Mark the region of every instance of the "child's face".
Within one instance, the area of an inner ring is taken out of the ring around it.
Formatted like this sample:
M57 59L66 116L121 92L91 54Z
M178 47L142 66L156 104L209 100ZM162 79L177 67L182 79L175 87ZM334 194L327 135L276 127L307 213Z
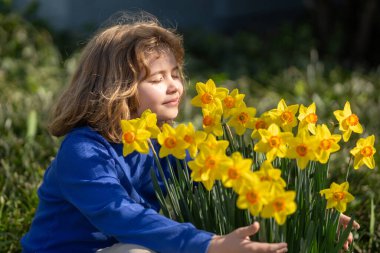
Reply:
M149 58L148 65L150 75L140 82L137 88L138 92L139 107L137 112L139 116L147 109L151 109L152 112L157 114L158 121L174 120L178 114L178 110L180 98L183 92L183 85L179 73L178 65L174 55L170 52L167 53L154 54Z

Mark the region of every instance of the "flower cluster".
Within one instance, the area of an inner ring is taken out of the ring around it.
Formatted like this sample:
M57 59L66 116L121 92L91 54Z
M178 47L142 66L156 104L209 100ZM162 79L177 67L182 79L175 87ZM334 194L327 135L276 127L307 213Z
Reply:
M185 159L188 155L193 159L187 163L191 173L191 178L196 182L201 182L207 190L211 190L218 179L225 188L231 188L237 195L236 205L241 209L247 209L252 215L267 218L273 217L280 224L284 224L288 215L297 211L296 191L287 189L287 184L281 175L283 171L276 166L279 160L284 159L294 162L295 168L301 172L312 165L329 163L330 155L340 150L340 140L347 142L353 133L363 134L363 129L358 116L351 111L350 103L346 102L343 110L336 110L334 114L339 124L340 134L335 133L325 124L319 124L315 102L308 106L302 105L287 105L283 99L278 103L277 108L267 111L256 117L256 109L245 104L244 99L245 95L240 93L236 88L230 92L227 88L217 87L211 79L204 83L200 82L196 84L197 95L191 100L192 105L202 109L202 124L203 130L196 130L191 123L179 125L175 127L165 123L159 130L156 125L157 121L156 116L148 110L140 118L121 122L123 132L124 156L135 150L141 152L148 152L148 138L156 138L161 146L158 157L172 155L179 159ZM372 135L365 138L360 138L355 146L350 152L354 158L353 167L357 169L364 165L372 169L375 167L374 156L376 151L374 147L375 137ZM323 189L319 193L327 199L327 208L335 208L340 212L345 212L347 203L355 199L348 191L348 181L341 184L332 183L330 189ZM252 145L248 151L243 145L236 145L237 142L244 142L246 133L249 133Z
M244 135L247 129L251 130L251 138L257 141L253 151L265 154L266 162L261 166L271 166L271 162L277 158L284 158L295 159L299 169L303 170L312 162L327 163L331 154L340 150L339 141L343 138L346 143L353 132L361 134L364 130L356 114L352 113L350 103L346 102L343 110L336 110L334 114L339 124L339 129L343 135L331 133L326 124L318 124L318 119L315 102L308 106L302 105L287 105L283 99L278 103L277 108L268 111L256 118L256 108L246 106L244 102L244 96L235 89L230 93L224 88L218 88L211 79L204 83L197 83L197 96L192 100L192 104L202 108L204 130L218 136L222 135L221 127L223 123L220 119L224 118L227 125L233 127L237 135ZM375 168L374 158L375 150L374 145L375 137L372 135L366 138L359 139L356 146L350 152L354 157L354 168L357 169L363 165L367 166L371 169ZM346 203L353 200L353 196L347 192L349 183L345 182L342 186L337 188L334 182L329 189L320 191L328 200L327 208L336 207L338 211L342 212L346 211ZM259 213L261 207L250 213ZM263 211L263 216L267 216L267 212ZM288 196L292 196L291 191ZM291 210L294 211L293 204ZM239 205L243 207L248 205Z

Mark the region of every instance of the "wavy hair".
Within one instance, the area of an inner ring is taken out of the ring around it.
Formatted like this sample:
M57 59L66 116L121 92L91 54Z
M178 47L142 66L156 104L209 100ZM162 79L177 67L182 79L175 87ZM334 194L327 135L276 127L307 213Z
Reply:
M183 67L184 57L184 51L182 37L176 33L174 29L165 28L152 16L143 14L131 23L125 23L121 22L102 29L96 33L83 49L78 65L69 85L59 98L54 108L49 126L49 130L52 135L59 137L64 135L76 127L89 125L110 141L118 143L121 141L120 119L130 119L138 107L137 88L139 81L144 80L149 74L147 59L152 52L172 52L179 66L181 79L184 83Z

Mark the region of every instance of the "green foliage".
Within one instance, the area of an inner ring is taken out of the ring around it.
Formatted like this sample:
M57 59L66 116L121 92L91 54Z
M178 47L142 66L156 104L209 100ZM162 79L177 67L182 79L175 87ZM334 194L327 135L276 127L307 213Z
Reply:
M56 151L58 146L58 140L49 136L46 130L47 117L54 98L63 81L65 70L60 62L60 58L48 32L38 30L16 14L0 14L0 142L0 252L20 252L19 240L28 229L38 203L36 190L41 181L45 169L48 165Z
M9 13L11 8L11 5L13 1L11 0L0 0L0 13Z
M38 30L18 15L13 13L5 15L0 13L0 55L1 59L0 66L0 83L6 82L9 91L13 85L32 93L42 88L49 90L55 89L59 86L59 82L63 74L60 70L61 65L60 58L58 51L52 42L50 34L46 31L42 30Z

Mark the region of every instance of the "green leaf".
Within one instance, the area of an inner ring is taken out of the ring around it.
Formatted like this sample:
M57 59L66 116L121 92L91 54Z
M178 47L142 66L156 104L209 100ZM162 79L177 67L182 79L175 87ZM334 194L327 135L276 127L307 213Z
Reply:
M37 117L37 113L35 110L31 110L28 115L27 124L27 130L26 137L28 140L32 140L34 139L36 135L38 122Z

